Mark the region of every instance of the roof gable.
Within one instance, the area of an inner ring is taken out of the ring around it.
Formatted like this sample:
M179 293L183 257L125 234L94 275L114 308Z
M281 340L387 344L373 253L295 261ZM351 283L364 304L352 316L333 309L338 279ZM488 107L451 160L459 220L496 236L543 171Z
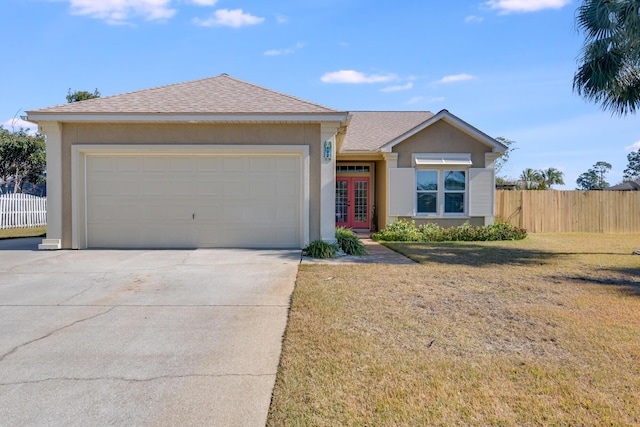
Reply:
M505 151L507 147L499 142L446 110L441 111L399 136L379 147L381 152L391 152L394 146L438 122L443 121L466 133L491 148L493 152L500 153Z
M283 114L312 114L337 113L337 110L240 80L225 74L213 77L163 86L51 107L27 112L27 114L165 114L266 114L272 115Z

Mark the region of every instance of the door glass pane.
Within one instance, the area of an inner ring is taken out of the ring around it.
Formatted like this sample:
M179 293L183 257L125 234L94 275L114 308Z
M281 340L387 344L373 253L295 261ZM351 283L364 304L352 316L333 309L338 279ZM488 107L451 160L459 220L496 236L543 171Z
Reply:
M335 213L336 217L336 223L347 223L347 181L336 181L336 209Z
M445 205L445 213L464 213L464 193L445 193L444 197Z
M367 218L368 214L367 205L368 183L367 181L354 181L355 187L355 222L367 222Z
M465 191L465 171L445 171L445 178L444 185L445 191Z

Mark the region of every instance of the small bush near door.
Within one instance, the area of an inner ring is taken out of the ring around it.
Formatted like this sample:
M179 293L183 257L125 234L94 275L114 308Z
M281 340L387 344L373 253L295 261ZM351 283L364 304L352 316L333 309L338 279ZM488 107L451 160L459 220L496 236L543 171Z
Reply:
M333 243L326 242L322 240L314 240L306 247L302 251L303 255L315 258L325 259L330 258L337 256L339 249L338 245Z
M335 232L335 236L340 247L347 255L364 255L368 254L362 243L354 232L350 229L342 227L338 227Z
M337 244L330 243L320 240L316 240L310 243L307 247L303 249L303 255L321 259L332 258L338 256L338 252L341 250L347 255L364 255L368 254L362 243L354 232L350 229L342 227L337 227L335 234Z
M512 240L521 240L527 237L527 231L507 223L496 221L493 225L485 226L472 226L468 224L464 224L458 227L442 228L433 223L429 223L418 226L415 225L415 221L410 222L399 220L390 224L384 229L372 236L374 240L388 241L429 242L458 241L489 241Z

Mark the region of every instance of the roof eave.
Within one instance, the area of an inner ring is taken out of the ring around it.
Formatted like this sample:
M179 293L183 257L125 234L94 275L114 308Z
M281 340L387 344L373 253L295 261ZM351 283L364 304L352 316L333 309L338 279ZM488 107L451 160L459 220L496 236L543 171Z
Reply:
M199 123L232 122L319 122L335 122L346 123L349 117L348 112L312 113L237 113L221 114L199 113L172 114L160 113L70 113L27 111L26 121L36 123L45 121L66 122L174 122Z

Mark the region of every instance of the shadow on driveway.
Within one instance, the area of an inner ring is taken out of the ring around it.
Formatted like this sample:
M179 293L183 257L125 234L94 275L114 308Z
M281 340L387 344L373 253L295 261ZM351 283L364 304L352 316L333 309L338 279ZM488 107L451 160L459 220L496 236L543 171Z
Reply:
M38 246L42 241L42 237L29 237L27 238L22 238L0 239L0 251L9 251L7 250L16 251L38 251Z

